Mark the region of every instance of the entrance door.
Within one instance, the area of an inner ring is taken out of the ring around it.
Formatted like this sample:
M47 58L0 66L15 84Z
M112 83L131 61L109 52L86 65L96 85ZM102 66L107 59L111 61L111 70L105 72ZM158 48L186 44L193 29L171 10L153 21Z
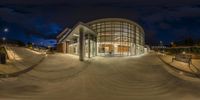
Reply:
M109 53L109 47L105 47L105 53Z

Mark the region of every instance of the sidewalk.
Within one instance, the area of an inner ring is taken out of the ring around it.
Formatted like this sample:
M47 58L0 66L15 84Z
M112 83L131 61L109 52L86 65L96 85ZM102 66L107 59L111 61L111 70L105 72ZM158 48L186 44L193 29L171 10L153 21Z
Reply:
M0 64L0 74L4 74L13 73L19 71L21 71L13 65L9 60L6 64Z
M174 56L162 54L159 54L160 59L163 61L176 69L177 69L184 72L193 74L198 75L200 75L200 59L192 59L192 65L191 63L190 67L188 63L186 63L174 60L172 63L172 59Z
M14 47L10 48L6 51L10 54L8 54L10 59L9 60L8 59L6 64L0 64L0 74L3 75L10 74L19 73L23 71L23 73L26 69L27 70L40 63L44 58L45 57L44 54L25 48L17 47Z

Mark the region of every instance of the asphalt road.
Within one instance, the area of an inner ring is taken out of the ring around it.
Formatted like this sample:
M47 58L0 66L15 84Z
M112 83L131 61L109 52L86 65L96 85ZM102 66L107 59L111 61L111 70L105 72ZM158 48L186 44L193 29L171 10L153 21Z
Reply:
M2 79L0 81L0 99L3 100L199 100L200 96L200 85L195 83L188 82L175 77L167 72L163 67L167 65L162 62L153 54L146 55L141 57L108 57L104 58L98 57L95 58L89 62L79 62L77 57L69 55L58 54L48 56L41 64L31 71L16 78Z

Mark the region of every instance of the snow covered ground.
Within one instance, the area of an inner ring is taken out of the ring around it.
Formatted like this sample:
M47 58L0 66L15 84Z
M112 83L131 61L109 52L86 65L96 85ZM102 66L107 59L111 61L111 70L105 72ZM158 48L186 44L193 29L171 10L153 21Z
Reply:
M10 47L11 51L15 53L12 55L14 59L14 61L12 58L11 62L12 60L16 67L18 67L20 69L26 69L26 68L31 66L39 62L44 56L44 55L38 52L31 50L27 48L17 47Z
M36 52L32 50L26 48L20 47L7 47L7 51L8 53L9 59L6 64L0 64L0 74L6 74L18 72L28 68L38 63L44 58L44 54L40 53L41 52Z
M56 54L52 55L49 55L42 63L37 66L31 71L16 78L13 78L8 81L0 81L0 99L5 100L70 100L199 100L200 96L200 85L197 83L193 83L179 79L168 73L163 67L167 66L161 61L153 54L146 55L139 57L98 57L94 58L89 62L80 62L76 56L69 55L65 54Z

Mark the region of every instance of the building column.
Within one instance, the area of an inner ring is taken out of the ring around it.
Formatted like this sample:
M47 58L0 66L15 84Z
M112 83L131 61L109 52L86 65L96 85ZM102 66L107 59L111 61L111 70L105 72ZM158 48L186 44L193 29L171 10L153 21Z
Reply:
M85 29L81 28L79 30L79 59L80 61L84 61L85 53L85 35L84 30Z
M134 34L135 38L134 36L134 44L135 42L134 46L135 50L135 55L137 55L137 35L136 26L134 26L134 31L135 29Z
M137 47L135 42L134 47L134 54L136 57L137 53Z
M79 55L80 52L79 47L80 49L79 44L79 36L77 39L76 51L75 54Z
M66 53L69 53L69 43L70 42L66 41Z
M129 48L129 56L132 56L133 54L133 47L132 43L130 43Z
M88 58L90 58L90 53L91 51L90 48L91 50L90 46L91 48L90 43L90 34L88 34Z
M92 48L92 52L93 56L96 56L96 51L97 53L96 48L95 36L93 34L92 39L92 43L93 47Z
M114 44L114 49L113 54L116 54L117 56L118 52L118 44Z
M63 49L62 50L63 53L66 53L66 42L63 42L62 45Z
M99 45L97 43L97 37L95 35L94 39L95 43L95 56L97 56L99 52Z

